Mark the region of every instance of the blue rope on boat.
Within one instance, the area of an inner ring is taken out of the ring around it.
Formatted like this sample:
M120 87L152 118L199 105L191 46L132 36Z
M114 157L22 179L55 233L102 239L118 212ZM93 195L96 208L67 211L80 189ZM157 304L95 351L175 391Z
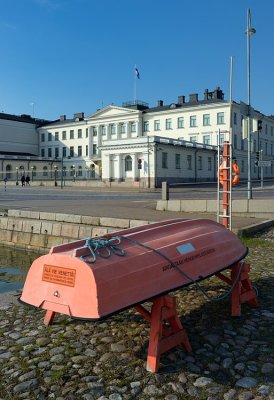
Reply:
M86 239L86 242L84 246L90 250L90 254L92 256L92 260L88 260L89 263L95 263L98 256L99 257L106 259L110 257L112 253L116 255L121 257L125 255L125 251L120 247L119 246L121 242L121 238L118 236L116 236L109 239L104 238L100 238L96 239L92 238ZM89 256L85 256L87 255L81 257L81 258L85 258Z

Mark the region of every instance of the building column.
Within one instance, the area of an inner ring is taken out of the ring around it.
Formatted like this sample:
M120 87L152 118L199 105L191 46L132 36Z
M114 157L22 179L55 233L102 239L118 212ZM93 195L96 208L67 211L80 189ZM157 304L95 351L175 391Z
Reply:
M137 154L135 153L131 155L132 159L132 173L133 181L138 181L139 177L139 170L137 168Z
M123 179L123 159L121 154L118 154L117 157L117 164L118 162L117 169L118 169L117 174L118 172L117 178L118 182L121 182Z
M89 159L91 160L92 156L93 144L93 127L91 126L87 129L89 129L88 134L89 135L88 140L89 147L88 154Z
M126 125L126 135L127 133L126 137L128 138L131 138L130 126L130 122L127 122Z
M110 124L107 124L106 127L106 132L107 140L110 140L111 138L111 128Z

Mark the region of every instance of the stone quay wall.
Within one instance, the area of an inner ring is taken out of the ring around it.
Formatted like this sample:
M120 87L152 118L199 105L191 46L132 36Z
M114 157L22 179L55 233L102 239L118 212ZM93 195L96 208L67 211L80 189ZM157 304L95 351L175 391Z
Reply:
M98 236L128 228L140 226L149 223L149 221L134 220L103 217L97 217L67 214L20 210L9 210L0 217L0 244L5 245L14 246L30 250L35 250L46 254L52 246L85 238Z

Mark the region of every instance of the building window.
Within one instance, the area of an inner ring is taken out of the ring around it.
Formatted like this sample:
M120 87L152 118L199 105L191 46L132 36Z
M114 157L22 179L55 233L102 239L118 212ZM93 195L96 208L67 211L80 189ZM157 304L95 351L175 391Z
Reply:
M88 156L88 145L86 145L86 156Z
M196 135L194 136L190 136L190 142L195 142L196 144L197 140L197 136Z
M66 147L62 147L62 156L65 157L66 157Z
M224 118L224 112L220 112L218 113L217 114L217 122L218 126L219 124L223 124L225 123Z
M149 130L149 122L148 121L144 121L144 132L148 132Z
M167 152L162 152L162 168L167 169L168 167L168 156Z
M238 113L234 112L233 117L233 121L234 125L237 125L237 114Z
M271 136L273 136L273 126L271 126Z
M203 114L203 126L209 126L210 124L210 114Z
M86 139L88 136L88 128L86 128Z
M188 170L192 170L192 155L187 155L187 168Z
M212 158L210 157L208 157L208 171L211 171L212 169Z
M78 138L82 138L82 129L78 129Z
M93 150L92 153L93 155L97 154L97 145L95 144L93 144L92 149Z
M181 159L180 154L175 154L175 167L176 169L180 169L181 167Z
M241 172L244 172L245 170L245 164L244 160L241 160Z
M41 150L41 157L45 157L45 150L43 147Z
M41 142L45 142L45 133L42 133L41 136Z
M36 166L33 166L31 167L32 171L32 175L34 178L37 174L36 170L37 172L37 170Z
M70 130L70 139L74 139L74 130Z
M132 171L132 160L131 156L127 155L125 158L125 171Z
M112 124L110 126L110 130L111 134L116 134L116 125Z
M234 134L234 141L233 146L236 151L237 148L237 134Z
M265 134L268 134L268 126L269 125L265 124Z
M244 150L244 139L241 139L241 150Z
M198 156L198 170L202 170L203 169L202 160L202 156Z
M81 157L82 155L82 146L78 146L78 157Z
M171 130L172 128L172 120L173 119L169 118L167 119L166 120L166 130Z
M75 156L74 155L74 146L70 146L69 151L70 158L71 157Z
M62 140L66 140L66 131L62 131Z
M52 149L50 148L48 148L48 157L52 157Z
M225 135L224 134L220 134L219 137L219 144L222 145L223 145L223 144L225 140Z
M97 136L97 127L93 127L92 133L93 131L93 136Z
M192 115L194 116L190 116L190 127L196 127L197 125L197 120L196 115Z
M154 129L155 131L159 131L160 129L160 120L155 120L154 123Z
M12 172L11 174L12 170L12 166L9 164L7 165L6 166L6 178L10 179L12 176Z
M55 158L59 158L59 147L55 147Z
M106 126L102 126L101 129L102 135L106 135Z
M136 131L136 122L132 122L130 125L130 129L131 133L137 132Z
M265 142L265 155L269 154L268 153L268 144L269 143Z
M43 176L48 176L48 170L46 166L44 166L43 169Z
M59 141L59 132L55 132L55 141Z
M273 153L273 144L271 142L271 154L270 154L272 157Z
M125 123L121 123L120 128L121 134L125 134L126 132L126 124Z
M184 128L184 117L178 117L177 122L177 126L180 130L180 128Z
M52 141L52 135L49 131L48 134L48 141Z
M210 135L204 135L203 138L203 144L210 145Z

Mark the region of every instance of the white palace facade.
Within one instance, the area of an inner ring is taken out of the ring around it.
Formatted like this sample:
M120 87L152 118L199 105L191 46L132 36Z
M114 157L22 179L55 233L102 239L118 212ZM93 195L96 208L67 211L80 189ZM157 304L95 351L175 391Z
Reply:
M29 172L35 170L35 180L46 181L51 179L60 180L62 170L64 179L86 183L87 181L108 186L112 185L137 186L148 188L159 187L162 181L173 183L212 181L216 180L217 162L217 148L225 141L232 142L233 154L241 171L241 179L247 179L247 140L244 128L246 117L242 115L242 108L239 103L226 101L221 89L217 88L211 92L205 90L203 98L199 99L197 94L191 94L186 102L185 96L179 96L176 102L167 105L160 99L154 108L145 103L138 101L125 103L121 106L109 105L86 117L83 113L76 113L71 120L64 115L56 121L33 121L33 147L29 147L28 153L32 153L35 157L28 166L20 159L20 167ZM251 121L251 175L253 180L259 178L260 171L255 162L260 151L260 159L270 161L270 166L264 168L264 178L274 178L274 118L254 110ZM9 163L9 179L15 179L15 160L10 156L2 165L2 174L5 175ZM4 138L1 124L0 126L0 142ZM9 156L0 152L0 158Z

